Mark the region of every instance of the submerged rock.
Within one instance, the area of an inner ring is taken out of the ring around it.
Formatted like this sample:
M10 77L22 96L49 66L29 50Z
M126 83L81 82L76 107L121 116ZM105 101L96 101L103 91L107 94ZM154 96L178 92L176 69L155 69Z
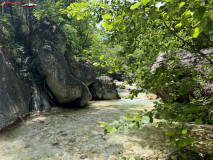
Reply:
M29 113L30 95L30 91L27 85L25 85L16 72L12 64L2 52L0 48L0 96L0 130L5 127L13 123L17 120L23 117Z
M96 81L89 86L90 91L92 95L92 98L98 100L98 99L107 100L118 99L119 97L118 93L116 89L116 85L113 83L113 79L107 76L102 76L98 78L97 77Z

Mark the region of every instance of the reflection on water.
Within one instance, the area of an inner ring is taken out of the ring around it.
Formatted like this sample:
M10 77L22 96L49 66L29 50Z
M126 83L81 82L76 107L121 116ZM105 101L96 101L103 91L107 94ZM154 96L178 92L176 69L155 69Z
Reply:
M119 100L99 101L91 101L88 107L81 109L74 109L56 108L48 112L44 112L39 115L31 115L25 122L18 125L0 135L0 159L3 160L80 160L82 159L87 160L100 159L105 160L109 159L112 160L121 159L122 156L141 156L148 157L151 159L159 155L164 160L169 148L164 144L165 138L163 133L151 125L144 128L144 130L139 131L136 129L125 135L123 134L117 134L103 135L103 128L100 128L98 121L111 122L112 120L119 119L119 117L128 113L134 114L137 111L144 109L151 109L154 101L146 99L145 94L140 94L139 98L132 100L123 98ZM124 89L121 93L121 97L126 97L124 96L130 93Z

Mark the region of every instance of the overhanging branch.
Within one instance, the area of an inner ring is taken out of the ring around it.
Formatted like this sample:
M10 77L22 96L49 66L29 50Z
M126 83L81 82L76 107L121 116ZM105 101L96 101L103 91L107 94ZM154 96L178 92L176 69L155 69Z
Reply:
M184 43L191 47L191 49L199 54L199 55L207 60L208 60L208 62L212 65L213 65L213 61L204 54L199 50L195 48L196 47L182 38L169 28L169 27L166 23L165 21L164 23L165 27L172 33L176 36L174 37L176 37Z

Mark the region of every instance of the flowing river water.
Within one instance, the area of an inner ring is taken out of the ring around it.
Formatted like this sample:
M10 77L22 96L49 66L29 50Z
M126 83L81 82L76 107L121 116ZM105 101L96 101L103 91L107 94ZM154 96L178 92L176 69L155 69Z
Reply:
M127 134L114 134L104 135L103 130L98 122L98 121L111 122L128 113L132 113L133 114L140 110L153 108L153 100L148 100L144 94L140 94L138 98L131 100L127 99L111 100L91 101L88 107L81 109L53 108L51 111L43 112L39 114L33 114L27 118L24 122L18 124L7 130L0 135L0 160L82 160L119 160L122 156L131 157L138 156L143 157L146 159L155 159L158 155L162 160L166 159L166 156L172 151L165 143L165 135L162 129L157 129L152 125L148 125L142 130L134 129ZM119 90L121 97L125 97L128 93L128 90Z

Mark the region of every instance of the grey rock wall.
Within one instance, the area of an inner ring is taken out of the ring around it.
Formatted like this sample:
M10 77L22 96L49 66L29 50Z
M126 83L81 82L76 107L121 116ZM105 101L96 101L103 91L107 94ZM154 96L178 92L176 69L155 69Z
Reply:
M0 130L5 127L13 123L21 117L23 117L29 113L30 95L30 91L27 85L24 84L23 79L22 81L16 72L12 64L11 63L2 52L0 49Z

